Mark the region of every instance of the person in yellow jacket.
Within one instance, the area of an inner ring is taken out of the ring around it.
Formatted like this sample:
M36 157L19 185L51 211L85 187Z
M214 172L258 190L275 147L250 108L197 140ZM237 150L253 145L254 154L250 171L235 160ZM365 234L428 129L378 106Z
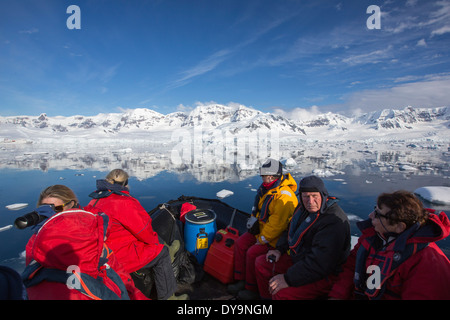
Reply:
M262 179L262 183L257 192L252 210L252 214L247 224L248 231L239 237L235 243L234 279L236 282L228 286L228 292L232 294L237 294L238 299L248 300L259 298L254 270L256 257L264 255L270 250L276 247L276 244L280 236L287 227L289 222L298 203L298 199L295 193L297 189L297 184L289 173L283 174L282 169L282 164L278 161L273 159L269 159L264 162L260 169L260 174Z

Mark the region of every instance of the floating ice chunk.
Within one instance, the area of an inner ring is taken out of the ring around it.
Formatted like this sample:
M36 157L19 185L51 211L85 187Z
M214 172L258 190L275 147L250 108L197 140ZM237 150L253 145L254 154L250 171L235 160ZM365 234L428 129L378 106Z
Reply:
M342 172L336 170L320 169L314 169L312 172L312 174L317 176L320 177L329 177L333 176L337 174L342 174Z
M364 219L356 215L352 214L347 214L348 219L351 221L361 221Z
M224 189L216 193L216 196L221 199L225 198L226 197L230 196L234 194L233 192L229 190Z
M312 174L317 176L320 177L332 176L333 175L329 170L321 169L314 169L312 172Z
M287 167L292 167L297 165L296 161L292 158L290 158L286 160L285 165Z
M1 227L0 228L0 232L2 232L10 229L14 226L11 225L7 225L9 226Z
M437 204L450 204L450 187L438 186L425 186L427 187L422 187L415 190L414 193L418 195L427 201Z
M24 208L28 206L28 203L14 203L16 204L11 204L6 206L7 209L10 210L19 210Z
M405 164L399 166L399 170L404 171L413 171L418 170L418 169L412 166Z
M238 165L240 170L245 171L249 171L257 169L257 166L253 164L248 164L244 162L240 162Z

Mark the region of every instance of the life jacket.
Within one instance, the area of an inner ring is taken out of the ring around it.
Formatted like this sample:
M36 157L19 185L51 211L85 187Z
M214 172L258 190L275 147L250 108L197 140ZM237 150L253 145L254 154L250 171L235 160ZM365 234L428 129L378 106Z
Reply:
M368 236L364 238L357 252L356 257L354 280L355 289L357 293L362 293L370 299L376 300L381 299L386 292L386 283L389 278L394 275L397 268L410 257L428 246L429 242L406 242L420 229L420 224L416 223L398 236L397 238L389 243L381 250L376 250L374 246L376 241L382 241L374 229L370 230ZM367 286L368 273L366 269L368 265L378 267L380 277L377 285ZM372 226L371 220L369 219L356 223L361 230L366 230Z
M111 195L112 194L117 194L119 195L131 197L128 193L122 192L124 191L128 191L128 188L127 188L120 184L112 184L108 182L105 180L97 180L96 184L97 186L97 190L88 195L92 198L95 199L100 199L105 198Z
M276 189L281 183L282 178L278 178L275 182L271 187L270 189L264 188L266 187L262 184L260 185L257 191L257 195L255 197L254 204L252 210L252 215L256 217L259 211L259 220L265 222L267 221L269 214L268 210L270 202L273 200L274 194L276 194ZM262 205L260 210L258 210L260 199L268 192L270 192L265 198Z
M55 214L45 222L32 238L27 246L27 259L28 263L22 275L22 279L26 288L32 288L44 282L66 284L68 290L75 290L91 299L100 300L116 300L120 299L129 300L127 290L121 278L108 264L109 257L112 253L104 242L106 238L108 227L108 215L101 213L94 213L78 209L74 209ZM45 287L50 290L49 286Z
M291 220L288 231L288 242L291 253L297 254L298 249L301 245L303 237L305 234L313 225L319 218L323 211L321 210L317 212L312 213L307 211L300 202L295 211ZM325 202L327 206L326 207L330 207L333 203L337 202L337 198L333 197L328 197Z
M252 215L259 218L257 219L264 223L268 221L269 215L270 217L269 207L275 196L275 195L279 193L279 187L288 183L291 177L288 173L278 179L271 185L269 189L265 188L263 184L261 184L257 191L257 193L252 210ZM260 209L258 211L259 204L262 198L264 198L263 202Z
M106 242L110 248L114 251L116 257L128 273L132 273L144 267L159 255L165 245L160 242L158 235L152 228L152 220L149 214L142 206L139 201L130 195L128 189L120 184L113 184L109 183L105 180L97 180L97 190L89 196L93 198L84 209L90 212L92 209L104 211L109 217L111 222L110 234Z

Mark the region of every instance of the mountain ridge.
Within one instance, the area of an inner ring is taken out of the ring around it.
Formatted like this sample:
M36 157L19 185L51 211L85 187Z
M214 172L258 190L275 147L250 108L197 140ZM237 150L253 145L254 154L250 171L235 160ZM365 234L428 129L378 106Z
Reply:
M277 131L283 134L306 137L321 135L330 135L348 131L348 133L367 130L376 135L397 132L410 132L423 129L426 135L433 135L450 129L450 109L446 106L435 108L416 108L409 106L403 109L387 109L366 113L353 117L349 117L336 113L322 113L308 120L296 119L291 119L275 113L265 113L258 110L241 105L223 105L215 103L200 105L189 112L174 112L165 115L148 108L138 108L118 113L101 113L95 116L85 116L77 115L65 117L61 116L48 117L45 113L38 116L16 116L0 117L0 138L9 129L31 133L36 132L45 135L59 134L61 135L82 132L104 136L115 135L122 133L162 131L179 129L200 128L207 131L216 130L228 131L233 134L252 134L265 131Z

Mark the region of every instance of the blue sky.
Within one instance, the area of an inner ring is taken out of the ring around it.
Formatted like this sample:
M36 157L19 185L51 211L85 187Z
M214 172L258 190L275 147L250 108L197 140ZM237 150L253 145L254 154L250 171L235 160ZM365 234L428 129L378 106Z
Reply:
M406 1L324 0L307 1L287 0L111 0L107 1L19 0L0 0L0 116L19 115L92 115L145 107L165 114L179 110L188 110L198 104L212 101L223 104L238 103L266 112L275 112L289 116L299 116L304 112L339 112L344 114L372 111L384 108L431 107L450 105L450 1L410 0ZM81 29L68 30L66 23L71 14L66 13L68 5L78 5L81 11ZM381 11L380 29L368 29L366 23L372 14L366 12L369 5L378 5Z

